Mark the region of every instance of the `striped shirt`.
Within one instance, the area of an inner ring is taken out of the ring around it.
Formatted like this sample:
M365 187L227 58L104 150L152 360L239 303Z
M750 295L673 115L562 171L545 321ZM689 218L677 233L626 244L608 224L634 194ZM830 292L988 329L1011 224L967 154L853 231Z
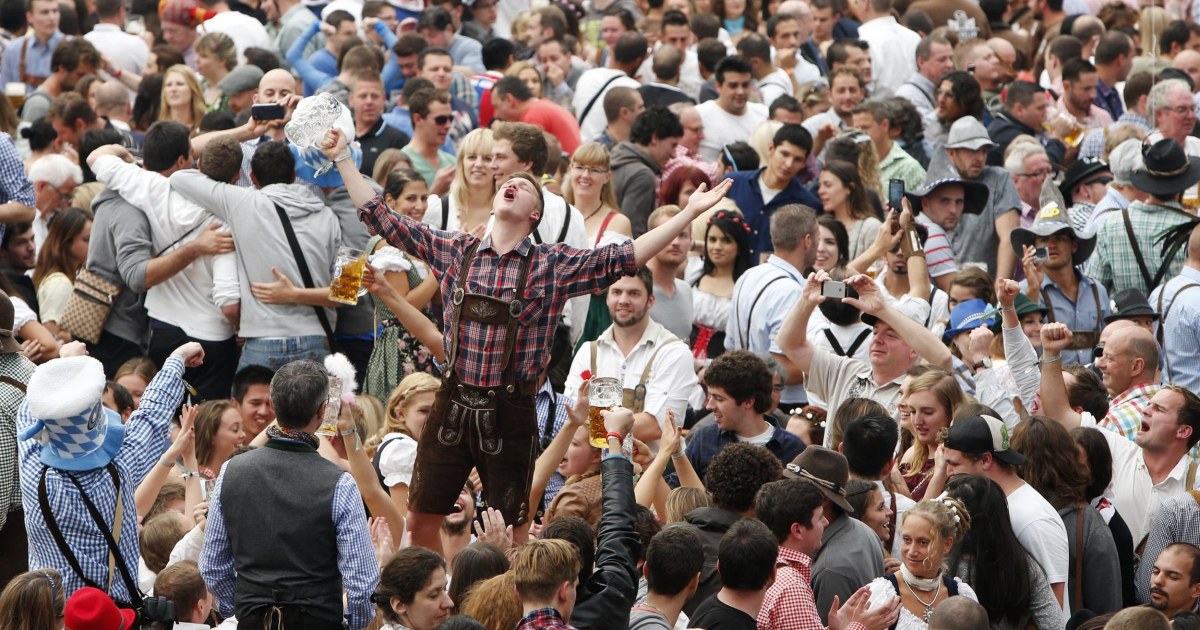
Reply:
M465 290L508 301L514 299L524 257L533 248L528 281L522 301L512 362L517 382L536 379L550 350L554 329L567 298L593 293L610 285L621 277L636 274L633 242L628 240L591 250L581 250L560 243L535 245L528 236L511 251L499 255L493 248L489 234L480 243L468 273ZM453 314L452 299L467 252L477 239L464 232L444 232L405 217L393 214L381 197L377 196L358 209L359 217L374 234L380 234L391 244L428 263L440 279L444 310L445 350L450 355ZM505 383L505 374L497 351L505 346L506 327L489 325L462 319L459 331L459 350L453 370L465 383L479 387L495 387Z

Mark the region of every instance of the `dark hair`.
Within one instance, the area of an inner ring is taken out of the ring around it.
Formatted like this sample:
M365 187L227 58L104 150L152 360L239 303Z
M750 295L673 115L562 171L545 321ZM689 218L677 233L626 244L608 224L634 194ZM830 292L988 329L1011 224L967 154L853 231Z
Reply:
M1071 507L1087 501L1085 489L1087 484L1086 474L1077 457L1073 457L1075 444L1067 430L1056 421L1047 417L1035 415L1020 423L1012 433L1011 447L1026 457L1026 464L1017 467L1019 475L1057 509Z
M153 47L151 51L157 58L157 66L161 71L172 66L186 63L181 53L170 46L165 44L160 44Z
M799 17L795 14L789 13L781 13L769 17L766 22L766 36L772 40L776 37L776 31L780 22L791 21L799 21Z
M744 32L748 33L757 31L759 20L761 13L758 0L746 0L743 11L744 23ZM724 0L714 0L711 5L711 10L713 14L723 20L727 18L724 5Z
M782 94L769 104L768 113L768 119L774 120L776 112L780 110L795 113L800 113L803 111L801 103L795 98L786 94Z
M399 617L390 604L391 598L396 597L403 603L411 605L416 595L430 583L432 575L439 569L445 570L446 566L444 559L436 553L426 548L413 546L398 550L390 561L382 568L378 584L370 600L376 604L380 615L386 620L392 623L400 623Z
M155 578L154 585L155 596L164 597L174 604L176 614L175 621L182 621L208 593L206 586L196 562L191 560L182 560L159 570Z
M831 69L836 64L840 65L846 63L849 59L849 53L847 49L851 47L866 50L864 43L856 39L841 38L834 40L832 44L828 48L826 57Z
M1166 547L1162 552L1173 551L1190 557L1192 564L1188 582L1189 586L1200 582L1200 547L1190 543L1180 541L1176 541Z
M1083 74L1095 73L1097 68L1091 63L1083 58L1069 60L1063 67L1062 74L1062 81L1077 82Z
M664 11L661 23L662 27L671 26L681 26L690 27L690 21L687 15L681 11L676 9L672 9Z
M1029 106L1033 101L1035 95L1040 93L1044 94L1044 89L1032 82L1019 80L1011 83L1006 89L1004 95L1004 104L1005 108L1010 110L1016 105Z
M1096 64L1108 64L1114 62L1120 56L1130 56L1132 52L1132 43L1130 37L1122 32L1114 30L1104 34L1096 46L1094 52L1094 59Z
M499 71L507 67L508 61L514 56L516 51L514 45L510 40L502 38L494 38L483 44L482 49L482 61L486 70Z
M1030 574L1031 570L1043 571L1021 545L1012 529L1006 495L994 481L982 476L957 474L949 478L945 489L949 496L959 499L965 506L971 518L972 527L960 544L952 550L948 565L951 573L972 585L992 624L1006 622L1010 625L1018 625L1030 606L1032 581ZM960 562L967 559L965 574L958 575Z
M818 309L831 323L842 326L848 326L861 321L862 311L848 303L838 300L827 300L818 305ZM845 266L836 266L828 271L830 280L842 281L857 274L857 271L852 270ZM839 258L843 255L839 251Z
M443 31L449 27L453 26L453 20L448 10L442 7L435 6L431 6L422 10L419 15L418 22L418 29L432 28L439 31Z
M502 550L489 543L478 541L470 544L457 553L451 562L451 573L454 577L450 584L448 593L457 608L463 600L468 590L477 583L508 571L509 561Z
M646 551L645 573L649 591L661 595L674 596L683 591L691 581L703 568L704 554L696 552L701 549L702 542L698 533L693 527L685 525L676 525L663 529L653 536Z
M86 62L94 68L100 69L102 62L100 54L90 42L81 38L66 38L55 48L51 56L51 68L53 72L61 68L70 71L76 70L81 62Z
M296 174L294 157L290 149L283 142L275 141L270 141L259 144L251 160L251 172L255 177L260 188L273 184L289 184L294 182Z
M418 55L428 46L427 39L416 33L407 33L400 37L392 48L392 52L398 57L406 57Z
M824 504L824 495L815 483L805 479L789 478L770 482L761 487L755 499L755 516L767 526L774 536L778 544L782 545L788 538L793 524L798 524L808 529L813 529L812 517L815 510Z
M739 141L725 146L721 158L722 165L733 168L736 171L757 170L760 165L760 159L757 151L747 143L742 141ZM731 156L734 161L734 164L727 163Z
M711 231L715 228L733 241L737 248L732 274L735 283L752 265L750 246L750 232L747 224L741 215L730 211L719 211L710 217L704 232L704 238L706 242ZM700 278L712 274L715 270L715 265L707 255L707 250L705 246L702 257L702 274L693 282L693 286L698 286Z
M26 233L32 229L32 222L19 222L3 224L3 236L0 236L0 250L7 250L15 236Z
M626 7L614 4L603 11L602 17L617 17L622 24L625 30L634 30L636 27L636 21L634 16Z
M187 159L191 156L190 131L187 126L175 121L165 120L154 123L145 134L143 154L143 166L148 170L160 173L173 167L181 157Z
M838 248L837 267L843 267L847 265L849 261L849 244L848 233L843 223L837 219L831 214L823 214L817 217L818 226L826 228L833 233Z
M1164 387L1163 389L1180 395L1183 399L1183 403L1177 414L1177 425L1188 425L1192 430L1187 440L1187 446L1189 450L1200 441L1200 397L1188 389L1181 386L1172 384Z
M26 25L26 3L20 0L6 0L0 3L0 27L11 32L20 32Z
M652 510L645 506L639 504L635 506L636 514L634 524L635 531L638 535L640 544L639 554L637 560L642 561L646 560L646 555L650 542L663 528L663 524ZM643 267L640 269L647 269Z
M277 370L271 382L271 398L277 421L286 428L303 428L309 425L325 402L328 386L328 373L322 364L309 360L297 360L286 364Z
M64 92L53 100L46 116L52 120L59 117L67 126L74 126L77 121L81 120L90 125L96 123L98 116L92 108L85 97L75 92Z
M800 124L785 124L775 132L772 141L772 145L777 148L786 142L804 150L808 154L812 152L813 146L813 140L809 131Z
M1076 38L1069 35L1059 35L1049 42L1047 46L1051 56L1055 57L1060 63L1064 65L1071 60L1082 57L1082 43Z
M439 625L435 630L487 630L483 624L467 615L459 614L448 618Z
M679 195L685 183L690 183L697 188L701 183L711 187L712 183L707 174L702 170L694 166L682 166L673 170L663 181L660 187L660 205L672 205L677 203ZM614 88L613 91L620 88Z
M201 119L198 125L198 132L205 133L213 131L223 131L233 129L237 126L235 118L228 110L222 109L207 112Z
M715 82L718 86L724 84L726 73L752 74L752 68L750 63L745 57L736 56L727 56L716 64L714 71L714 76Z
M763 485L781 478L783 469L779 459L764 447L739 442L724 446L711 461L705 475L704 484L711 495L713 506L733 512L746 512L753 507L756 494Z
M836 177L849 192L847 199L847 203L851 216L857 219L863 219L875 216L874 208L867 193L867 188L859 175L857 163L838 160L827 160L823 170Z
M699 66L709 72L714 72L716 67L721 60L727 57L729 51L724 44L714 38L701 40L697 45L697 59ZM693 18L693 24L696 18L697 16Z
M1168 54L1174 44L1178 44L1181 49L1186 47L1191 34L1188 23L1183 20L1171 20L1163 29L1159 36L1160 53ZM1148 54L1151 51L1143 51Z
M533 99L533 93L525 82L517 76L505 76L494 83L492 90L493 93L502 98L506 96L511 95L515 97L517 101L524 102Z
M447 57L453 60L453 57L447 49L438 47L426 47L418 54L418 67L423 69L426 59L431 56L438 56ZM375 72L379 72L378 68Z
M158 119L161 106L161 95L163 83L163 75L159 73L144 76L142 81L138 88L133 104L131 118L134 127L140 130L145 130Z
M94 173L87 164L87 157L99 147L114 144L123 144L123 135L114 129L109 128L87 129L79 137L79 143L78 150L81 170L84 183L96 182L96 178Z
M267 49L256 47L247 47L242 53L245 58L248 65L256 66L263 71L264 74L271 71L282 67L278 55L273 51Z
M719 44L722 48L726 47L724 43L717 40L722 28L722 23L720 18L711 13L695 13L691 16L690 24L694 37L702 44L707 41L710 42L709 48L712 49L714 44ZM711 70L715 64L715 59L713 65L703 66Z
M626 86L615 86L607 90L603 97L603 106L606 122L610 123L616 121L620 116L620 109L628 109L631 111L636 108L638 93L636 89Z
M595 534L590 524L585 520L579 517L570 515L563 515L555 518L546 525L539 536L540 539L560 539L570 542L578 549L580 562L579 579L581 583L586 582L590 577L592 573L595 555Z
M1068 403L1073 407L1078 407L1090 413L1096 418L1103 418L1108 414L1109 402L1107 391L1100 378L1095 372L1081 365L1075 365L1063 366L1063 371L1070 374L1074 377L1074 382L1067 387Z
M1137 101L1143 96L1148 96L1154 83L1154 78L1152 74L1148 72L1140 72L1135 74L1130 75L1126 80L1122 95L1126 103L1132 103L1131 107L1136 106Z
M613 59L617 62L623 64L630 64L643 58L647 55L648 43L643 34L633 29L621 34L613 47Z
M73 282L79 268L72 268L70 258L70 242L81 233L88 222L92 221L93 216L90 210L74 207L68 207L57 214L51 222L49 232L39 253L32 277L35 287L41 284L44 279L55 272L62 272Z
M31 151L42 151L48 148L56 140L58 135L52 124L48 118L43 117L36 120L29 126L21 129L20 133L22 137L28 140Z
M504 140L510 142L512 151L520 161L530 163L532 171L540 174L544 172L548 156L548 147L541 128L524 123L512 122L505 122L493 126L493 142Z
M425 183L423 176L413 170L404 168L397 168L390 172L385 179L383 188L385 194L397 199L402 195L405 188L410 184L418 181Z
M902 25L920 35L926 35L931 34L934 30L934 24L931 17L924 11L909 9L902 17Z
M937 84L940 88L941 83L949 81L951 85L951 92L955 101L962 107L963 114L973 116L981 119L984 109L981 88L974 76L965 71L954 70L941 77Z
M1083 450L1087 459L1088 483L1084 489L1084 493L1089 501L1094 498L1102 495L1106 490L1112 479L1112 455L1105 438L1100 432L1092 428L1084 427L1076 427L1070 433L1077 446Z
M274 371L265 366L253 364L238 370L234 377L232 385L232 396L238 403L242 403L251 386L258 385L265 385L269 387L274 376Z
M763 590L767 585L774 572L776 558L778 554L778 546L774 537L766 525L755 519L742 519L733 524L721 539L718 550L718 570L723 586L731 589L749 591Z
M115 381L106 381L104 391L111 392L116 410L120 414L124 414L125 410L133 411L135 403L131 393L126 388Z
M899 441L899 430L897 422L889 416L878 414L871 414L852 419L846 424L842 437L842 454L846 457L850 474L867 479L877 479L889 461L894 458L894 446Z
M736 48L739 54L749 60L754 59L758 59L767 63L771 63L771 45L769 40L764 36L756 32L752 32L745 35L738 43Z
M629 138L630 142L641 145L649 145L656 137L660 140L682 137L683 133L683 128L677 116L666 108L660 107L648 107L637 116L631 126Z

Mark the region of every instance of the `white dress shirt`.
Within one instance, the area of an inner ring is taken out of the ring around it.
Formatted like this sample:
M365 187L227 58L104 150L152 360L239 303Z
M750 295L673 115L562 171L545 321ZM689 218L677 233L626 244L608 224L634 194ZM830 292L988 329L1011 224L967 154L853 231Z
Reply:
M765 263L751 268L738 279L731 298L732 303L726 329L725 346L727 350L746 349L765 359L773 352L783 354L781 350L774 341L785 317L802 294L805 281L804 274L778 255L771 254ZM781 401L785 403L796 403L808 400L803 385L791 385L785 387L781 394Z
M106 55L114 67L140 75L144 74L148 61L149 49L146 43L142 38L125 32L114 24L101 23L96 25L90 33L84 35L84 39L91 43L98 51Z
M921 39L917 33L899 24L891 15L868 21L859 27L859 37L868 42L875 86L884 88L893 93L910 78L916 70L916 49Z

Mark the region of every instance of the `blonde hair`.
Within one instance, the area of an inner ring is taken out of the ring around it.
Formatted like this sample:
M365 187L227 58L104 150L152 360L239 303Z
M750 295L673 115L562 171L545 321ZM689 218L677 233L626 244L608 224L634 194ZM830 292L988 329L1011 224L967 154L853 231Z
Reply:
M182 539L189 529L187 518L178 512L169 511L158 515L142 526L139 532L139 546L141 554L148 568L155 573L162 571L167 565L171 553L177 543Z
M948 540L957 542L962 540L970 528L971 517L964 504L956 498L946 496L941 498L931 499L925 499L919 502L905 513L905 520L913 516L918 516L927 520L932 526L935 544Z
M236 44L230 36L222 32L208 32L197 39L194 44L193 49L195 53L211 57L225 66L227 72L232 70L237 66L238 56Z
M382 150L376 160L371 177L382 186L386 181L390 173L400 168L407 168L411 169L411 159L399 149L392 148Z
M508 76L520 78L521 71L532 70L538 75L541 86L541 94L534 94L535 99L545 96L545 79L540 69L530 61L517 61L506 70L504 74Z
M393 390L389 396L386 406L383 425L376 435L376 445L385 436L390 433L397 432L414 437L401 416L411 404L414 397L420 394L430 392L436 392L440 386L440 380L433 376L422 372L415 372L405 377Z
M936 402L944 408L949 423L953 422L955 412L959 407L967 402L964 393L953 375L943 369L932 368L918 376L910 377L904 386L905 395L910 396L915 392L929 391L934 395ZM930 453L926 445L915 439L912 445L913 455L911 461L910 475L920 474ZM944 440L944 432L949 429L942 429L938 436L939 441Z
M601 167L611 172L611 153L605 146L597 142L589 142L579 146L571 158L570 163L586 166ZM603 185L600 195L600 200L603 205L612 208L617 208L618 204L611 178L609 182ZM568 204L576 205L575 196L570 177L566 177L562 187L562 195Z
M116 381L128 375L135 375L142 378L148 385L158 373L158 368L151 358L147 357L134 357L121 364L112 379Z
M163 74L164 88L160 97L159 120L171 120L171 109L166 100L165 82L173 74L178 74L183 78L191 93L191 120L188 127L193 131L197 128L207 109L202 89L194 73L185 65L177 64L167 69Z
M516 588L523 602L547 602L552 600L560 586L565 582L573 582L578 579L580 568L580 551L573 543L560 539L537 539L529 542L519 549L512 563L512 571Z
M514 574L510 571L473 584L465 595L464 601L458 604L458 613L476 620L488 630L511 630L517 626L523 615L522 604L516 590Z
M493 143L493 131L489 128L479 128L469 132L463 139L457 152L455 174L450 186L449 194L460 213L465 211L468 199L469 186L465 166L464 168L465 159L468 154L482 154L490 157ZM494 195L495 186L493 181L492 186Z
M747 142L756 152L759 156L760 164L765 165L769 162L771 153L770 149L775 134L779 129L783 127L783 123L775 120L767 120L760 124L750 135Z
M361 415L365 436L376 436L385 424L386 409L384 403L377 397L365 394L358 394L354 406L356 412Z
M1121 123L1112 125L1103 131L1105 139L1101 158L1107 162L1109 158L1109 154L1118 146L1122 143L1133 138L1143 143L1147 137L1147 133L1132 123Z
M672 490L665 501L665 523L683 522L687 513L695 509L710 506L709 498L706 492L697 488L682 486Z
M1163 8L1159 6L1146 6L1141 9L1141 13L1138 23L1138 32L1140 36L1143 56L1161 58L1159 51L1159 44L1162 33L1171 20L1169 13Z

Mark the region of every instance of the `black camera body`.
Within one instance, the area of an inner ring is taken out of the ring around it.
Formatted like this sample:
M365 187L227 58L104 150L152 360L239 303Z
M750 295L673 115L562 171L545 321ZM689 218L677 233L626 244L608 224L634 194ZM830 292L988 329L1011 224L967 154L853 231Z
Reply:
M176 621L176 611L174 602L168 598L155 596L143 598L142 606L138 610L138 626L143 628L150 627L156 622L165 628L171 628Z

